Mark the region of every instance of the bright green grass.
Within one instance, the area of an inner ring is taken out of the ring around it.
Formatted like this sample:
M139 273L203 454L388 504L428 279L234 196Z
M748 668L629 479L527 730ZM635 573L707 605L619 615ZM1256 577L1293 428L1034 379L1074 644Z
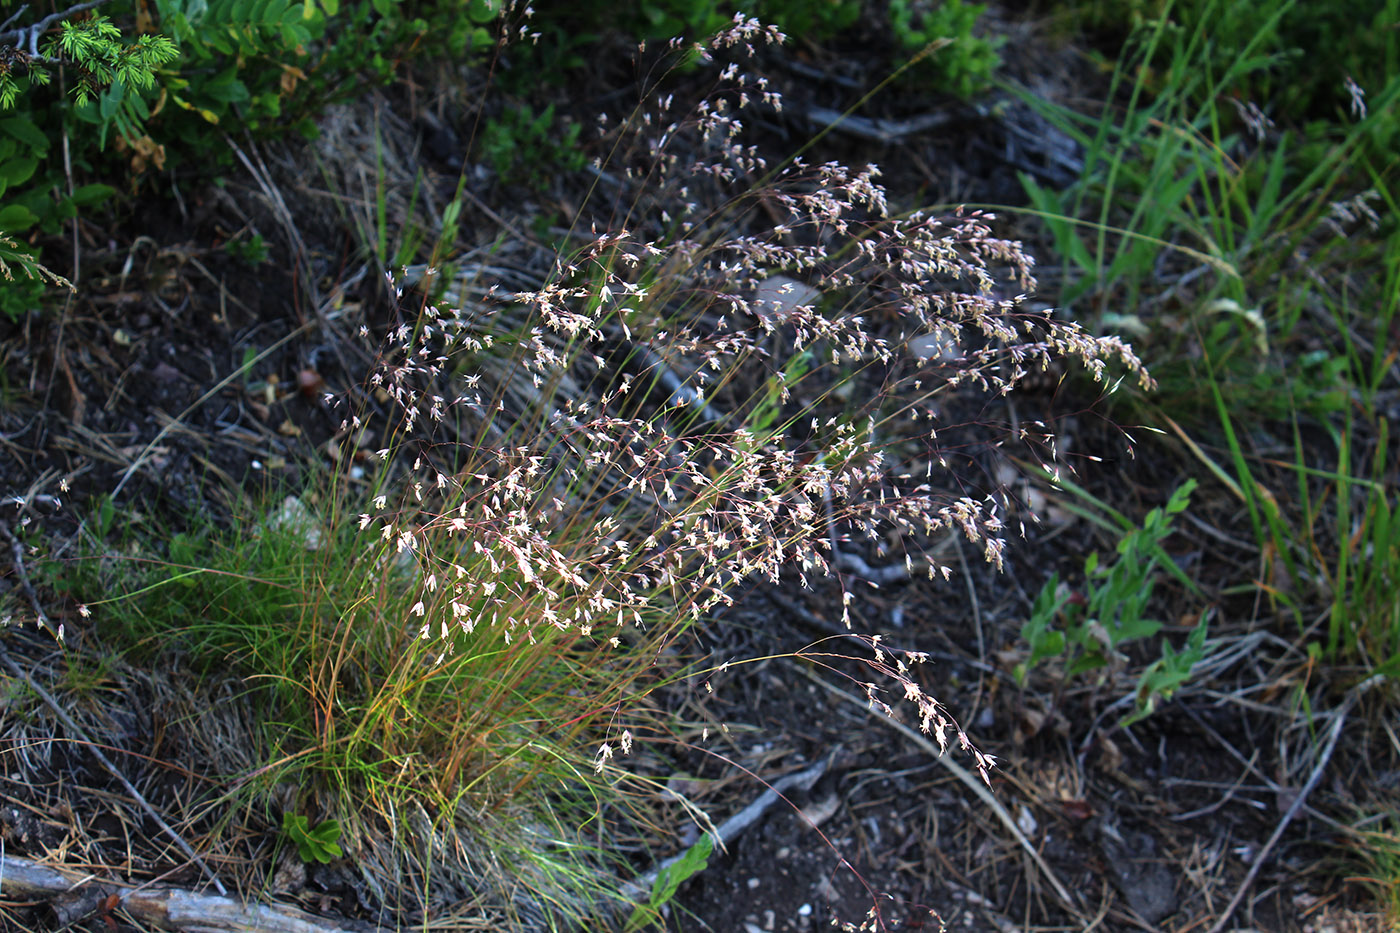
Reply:
M1271 563L1263 581L1266 595L1291 615L1320 655L1340 663L1362 662L1369 671L1400 672L1400 531L1391 517L1397 503L1389 427L1375 400L1395 371L1390 338L1400 294L1400 250L1396 239L1395 162L1379 144L1394 134L1400 78L1370 92L1366 114L1346 112L1341 88L1336 121L1255 139L1231 103L1231 93L1271 60L1259 51L1290 4L1276 2L1241 54L1213 73L1208 15L1178 28L1159 20L1144 25L1114 73L1109 104L1096 119L1041 105L1044 112L1085 146L1085 169L1077 186L1060 195L1025 179L1037 216L1044 218L1063 258L1060 299L1074 316L1133 334L1160 387L1139 402L1139 417L1189 438L1190 450L1245 506L1254 538ZM1326 607L1324 624L1314 625L1317 605ZM1166 60L1160 72L1143 65Z
M51 583L88 607L104 653L102 660L69 665L70 691L98 689L117 665L187 670L210 703L231 685L259 714L258 764L246 773L217 776L231 789L216 806L225 842L242 833L238 813L250 809L264 827L283 824L274 799L311 823L333 819L346 830L340 842L352 857L390 849L403 876L427 900L432 872L469 872L452 850L466 839L504 885L529 881L532 910L565 925L603 913L616 888L599 869L608 861L579 827L596 827L601 814L627 805L609 780L594 775L587 740L618 664L598 662L596 649L571 633L544 627L532 641L502 639L498 627L482 626L442 658L442 642L423 639L409 602L415 570L360 531L355 520L315 520L319 547L308 547L309 526L272 521L280 506L249 506L227 528L196 518L191 530L172 536L105 506L96 509L86 553L48 566ZM310 514L345 512L333 496L308 496ZM298 788L290 805L277 788ZM458 837L470 814L470 835Z

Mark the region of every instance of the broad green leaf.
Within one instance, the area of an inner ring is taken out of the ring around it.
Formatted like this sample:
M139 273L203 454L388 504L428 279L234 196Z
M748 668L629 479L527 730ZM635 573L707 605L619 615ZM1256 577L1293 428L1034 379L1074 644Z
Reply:
M653 885L651 903L653 907L658 907L669 902L676 892L680 884L706 867L708 858L712 852L714 844L712 836L705 832L684 854L680 859L659 873Z
M12 116L0 120L0 131L5 133L26 144L37 155L43 156L49 148L49 141L47 137L29 118L21 116Z
M72 195L73 202L80 207L90 207L98 204L113 196L117 192L114 187L103 184L90 184L77 188Z
M13 233L23 231L37 223L39 218L24 206L11 204L0 210L0 230Z
M38 163L37 159L29 157L14 158L0 164L0 178L8 185L20 185L29 179L33 174Z

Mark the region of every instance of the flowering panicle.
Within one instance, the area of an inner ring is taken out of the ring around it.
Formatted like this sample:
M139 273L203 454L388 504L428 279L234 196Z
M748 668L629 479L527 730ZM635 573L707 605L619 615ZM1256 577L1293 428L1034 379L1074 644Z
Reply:
M720 89L681 117L671 96L617 126L600 122L618 156L609 179L631 208L606 218L586 246L551 260L548 273L531 286L467 277L390 334L376 385L399 413L389 432L424 453L397 495L386 491L363 520L414 567L421 594L415 608L423 637L493 631L507 643L557 632L621 645L629 629L667 618L679 627L726 603L740 580L848 573L896 531L906 571L949 576L923 549L937 535L959 533L1000 569L1005 549L1004 496L973 488L950 468L951 457L967 463L965 424L942 424L942 412L968 391L1000 396L1058 358L1078 359L1095 379L1106 380L1111 362L1146 384L1149 378L1129 346L1023 306L1034 286L1034 264L1020 243L995 236L993 215L979 211L891 215L877 166L810 165L797 158L775 169L742 141L744 110L781 105L767 85L731 60L720 66ZM913 654L886 669L918 707L921 726L945 746L952 721L907 675ZM729 31L702 52L720 60L782 37L740 16ZM1051 431L1034 436L1054 448Z

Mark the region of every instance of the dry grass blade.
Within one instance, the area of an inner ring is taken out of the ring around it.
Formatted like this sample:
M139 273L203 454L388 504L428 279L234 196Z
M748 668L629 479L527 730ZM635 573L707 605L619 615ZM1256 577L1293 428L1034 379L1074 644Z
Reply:
M320 310L322 303L315 279L309 268L309 251L292 214L280 190L272 180L271 175L256 149L251 149L257 165L228 134L224 134L224 141L257 182L280 224L284 229L294 252L294 256L302 281L313 306Z
M48 706L69 731L70 735L87 746L89 752L121 784L123 788L142 809L199 869L222 896L228 893L215 874L190 846L164 819L103 752L97 743L92 742L83 728L62 708L51 694L13 661L5 647L0 644L0 661Z
M1015 819L995 795L982 784L981 780L947 754L943 754L935 744L916 730L894 719L882 716L879 720L900 732L931 755L977 795L989 807L1035 863L1051 886L1064 908L1082 922L1088 920L1067 888L1017 825ZM830 694L864 710L868 710L869 703L829 683L799 665L792 665L800 672Z
M1325 745L1310 775L1279 822L1272 834L1253 860L1250 868L1235 894L1210 929L1208 933L1222 933L1229 921L1255 880L1262 866L1292 820L1303 807L1308 797L1319 781L1329 762L1349 713L1361 695L1385 679L1383 675L1375 675L1355 687L1349 694L1341 707L1334 715L1334 720Z
M61 642L63 638L62 628L54 626L45 613L25 569L23 559L23 546L5 522L0 521L0 533L10 542L13 558L13 565L21 586L29 600L39 624L55 638Z
M308 323L294 330L236 369L205 392L176 417L168 421L159 432L142 450L140 454L123 473L121 478L112 491L113 498L118 495L135 472L144 465L152 452L166 436L174 430L193 412L224 389L229 384L242 377L248 366L254 365L271 355L283 346L311 329L312 324Z

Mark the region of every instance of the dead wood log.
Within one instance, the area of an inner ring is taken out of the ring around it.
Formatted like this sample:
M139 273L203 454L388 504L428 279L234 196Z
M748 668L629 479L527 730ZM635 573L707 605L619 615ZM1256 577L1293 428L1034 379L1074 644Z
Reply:
M100 910L114 898L119 908L136 919L162 929L193 933L374 933L378 928L362 922L319 918L288 906L243 902L233 898L165 886L124 886L92 875L46 866L28 859L6 856L0 858L0 891L5 897L50 900L64 924Z

